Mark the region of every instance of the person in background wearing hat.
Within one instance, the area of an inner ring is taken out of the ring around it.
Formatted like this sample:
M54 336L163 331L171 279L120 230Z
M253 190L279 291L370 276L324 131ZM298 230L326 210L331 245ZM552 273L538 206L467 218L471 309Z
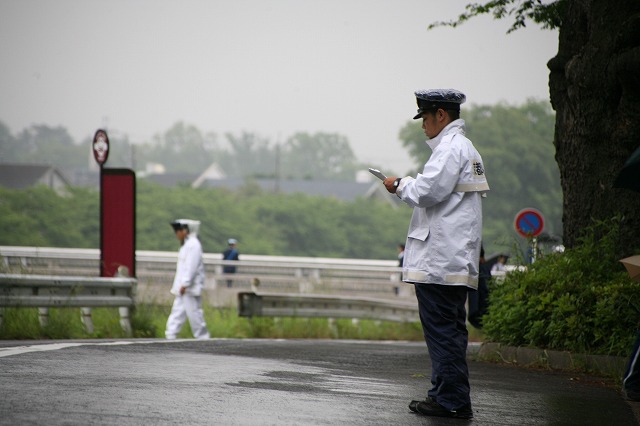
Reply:
M465 94L453 89L438 89L415 92L419 109L414 119L422 119L422 127L428 139L426 143L431 148L432 153L422 172L415 177L387 177L383 183L388 191L395 194L414 209L408 231L403 266L403 281L414 285L419 307L419 314L432 366L431 385L424 400L412 400L409 405L410 410L424 415L468 419L473 417L466 354L468 339L465 306L468 288L477 289L482 227L482 194L489 190L481 157L469 139L465 138L465 122L460 118L460 106L466 99Z
M201 244L197 237L200 222L187 219L180 219L170 223L177 238L181 243L181 247L179 251L176 272L171 292L175 297L171 312L167 322L165 335L167 339L175 339L188 318L194 337L198 339L208 339L210 335L205 322L202 307L201 294L205 280L205 271L203 261L203 252Z
M237 249L237 240L232 238L228 240L228 247L223 253L223 260L228 261L239 261L239 253ZM232 274L236 272L236 266L228 265L223 265L223 272L226 274ZM229 279L227 281L227 287L231 288L233 284L233 280Z

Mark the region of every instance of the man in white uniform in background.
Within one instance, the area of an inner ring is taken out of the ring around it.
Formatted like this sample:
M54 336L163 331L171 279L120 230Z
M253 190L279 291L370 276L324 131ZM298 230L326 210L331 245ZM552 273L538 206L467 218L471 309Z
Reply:
M477 289L478 283L482 227L482 194L489 189L485 175L482 159L470 140L465 137L465 123L460 117L460 106L466 99L465 94L453 89L436 89L415 92L419 110L414 119L422 119L422 126L432 153L422 172L415 177L389 177L384 180L385 187L414 209L408 232L403 264L403 282L414 284L419 307L419 313L432 366L431 385L424 400L413 400L409 405L410 410L424 415L468 419L473 417L466 357L468 339L465 305L468 289Z
M205 271L202 257L203 253L201 243L196 236L201 222L187 219L180 219L170 223L181 245L179 252L176 272L171 292L176 296L167 323L165 335L167 339L175 339L188 317L194 337L198 339L208 339L210 336L205 323L202 306L201 295L205 280Z

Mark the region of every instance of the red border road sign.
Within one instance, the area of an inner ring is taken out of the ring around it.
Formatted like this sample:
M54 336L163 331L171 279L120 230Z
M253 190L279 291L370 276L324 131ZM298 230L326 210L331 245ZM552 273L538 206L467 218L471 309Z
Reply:
M535 237L541 233L544 227L544 219L541 212L532 208L525 208L516 214L514 224L516 231L522 236L526 238Z
M99 129L95 132L93 140L92 146L94 158L101 168L108 159L109 151L109 139L105 130Z

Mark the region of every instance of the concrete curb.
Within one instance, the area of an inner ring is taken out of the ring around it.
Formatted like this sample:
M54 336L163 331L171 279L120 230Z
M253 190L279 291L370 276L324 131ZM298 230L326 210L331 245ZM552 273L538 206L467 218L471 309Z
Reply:
M467 354L480 361L500 362L525 367L541 367L553 370L587 372L608 377L623 378L628 359L624 357L597 355L573 354L566 351L556 351L533 348L508 346L498 343L485 342L477 344L469 344ZM640 425L640 402L626 400L637 420Z
M498 343L485 342L481 344L475 355L477 359L481 360L507 363L516 365L548 368L554 370L570 370L584 371L601 375L621 378L626 368L627 359L623 357L598 355L575 354L565 351L557 351L534 348L509 346ZM468 352L472 353L476 350Z

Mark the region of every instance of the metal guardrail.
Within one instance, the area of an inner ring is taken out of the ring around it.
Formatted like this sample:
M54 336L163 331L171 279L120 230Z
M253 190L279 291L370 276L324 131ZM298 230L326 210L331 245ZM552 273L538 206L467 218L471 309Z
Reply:
M67 307L77 307L81 308L83 322L89 333L93 332L93 325L91 315L91 308L100 307L119 307L120 323L126 333L131 333L130 314L129 309L135 305L135 295L137 280L133 278L118 277L114 278L86 277L56 276L9 274L0 274L0 324L2 320L4 307L37 307L39 311L39 317L41 325L46 325L48 318L48 309L52 307L58 308Z
M395 260L342 259L287 256L272 256L241 254L241 261L224 261L220 253L204 253L204 262L207 276L205 290L210 303L219 306L235 305L237 291L249 291L254 280L260 280L260 292L324 294L406 299L413 298L413 287L400 283L400 271ZM85 276L97 275L99 270L99 249L73 249L38 247L0 246L0 266L4 265L5 272L35 274L47 274ZM139 300L167 301L177 261L177 252L145 251L137 250L136 255L136 273L138 281ZM237 266L237 273L225 274L222 268L226 265ZM232 281L232 288L227 288L227 281Z
M315 257L289 256L276 256L241 254L242 261L273 264L295 264L301 267L316 267L324 265L339 266L348 268L355 267L376 267L389 268L397 265L397 260L348 259ZM0 246L0 256L7 258L19 258L62 259L93 262L99 261L100 253L98 249L60 248L52 247L10 246ZM144 262L167 262L175 264L177 257L177 248L175 252L136 250L136 260ZM205 265L211 265L238 264L233 261L223 261L220 253L205 253L203 256Z
M239 292L238 297L238 310L239 316L250 317L257 316L280 317L313 317L336 318L352 318L383 320L401 322L413 322L418 320L418 311L417 302L410 303L399 301L385 301L377 299L348 297L335 297L322 295L278 294L257 294L253 292Z

